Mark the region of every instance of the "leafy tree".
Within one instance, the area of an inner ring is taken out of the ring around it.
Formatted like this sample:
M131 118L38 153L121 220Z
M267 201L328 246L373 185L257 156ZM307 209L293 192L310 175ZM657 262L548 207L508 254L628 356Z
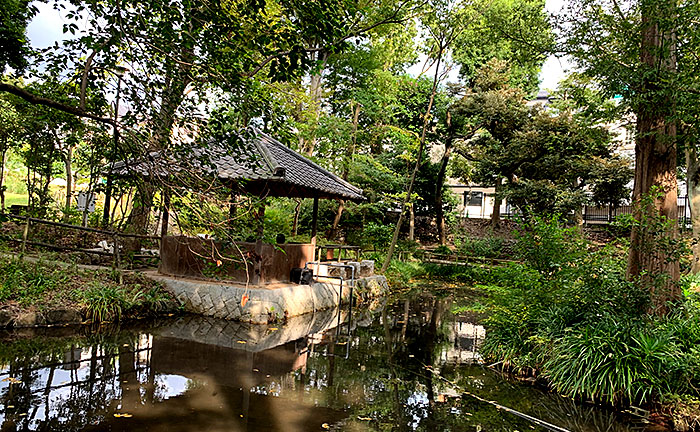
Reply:
M0 99L0 211L5 211L5 196L6 186L4 185L5 177L6 165L8 151L12 148L20 144L20 132L22 125L22 120L13 103L5 96Z
M509 85L507 81L508 71L505 62L493 61L482 67L475 80L475 88L463 98L455 108L455 113L466 119L468 127L476 132L473 137L460 141L457 146L458 154L471 162L473 168L470 173L471 179L483 183L496 185L497 192L494 214L498 215L497 209L500 205L500 198L505 197L524 212L549 213L568 213L577 211L587 200L586 187L591 186L604 165L610 163L611 158L610 133L581 112L566 109L566 103L559 104L558 109L547 110L535 105L529 107L522 91Z
M31 0L4 0L0 11L0 73L3 73L8 66L16 70L23 70L27 65L27 58L31 50L28 46L26 39L26 28L28 23L37 12L38 10Z
M462 23L467 27L455 41L454 58L460 69L460 74L470 87L478 70L493 58L508 61L511 65L508 78L511 85L522 89L529 94L535 93L539 86L539 71L553 45L553 36L543 0L482 0L471 3L468 7L474 12L469 23Z

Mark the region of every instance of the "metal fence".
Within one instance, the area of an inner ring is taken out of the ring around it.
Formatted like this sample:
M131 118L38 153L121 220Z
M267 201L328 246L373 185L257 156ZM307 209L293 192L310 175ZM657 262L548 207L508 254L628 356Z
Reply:
M610 223L618 216L623 215L632 214L633 210L633 205L621 205L616 207L606 206L590 206L586 205L583 210L583 221L589 223ZM691 216L688 196L679 196L677 200L678 217L679 225L686 227L690 226L691 222Z
M606 206L599 206L587 205L583 207L582 218L585 223L596 224L608 224L615 220L616 216L632 214L633 210L633 206L628 204L614 207ZM681 227L691 228L691 212L689 200L687 196L680 196L677 198L678 222ZM504 218L512 218L518 214L517 209L507 204L506 211L500 215ZM575 216L572 212L570 216Z

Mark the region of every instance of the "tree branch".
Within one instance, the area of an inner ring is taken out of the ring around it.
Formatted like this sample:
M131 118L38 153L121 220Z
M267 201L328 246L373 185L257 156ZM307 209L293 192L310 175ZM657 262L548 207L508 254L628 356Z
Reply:
M87 118L114 126L116 122L112 119L99 116L85 111L85 110L78 108L53 100L38 96L22 88L6 83L0 82L0 92L6 92L19 97L32 104L38 105L42 105L80 117Z

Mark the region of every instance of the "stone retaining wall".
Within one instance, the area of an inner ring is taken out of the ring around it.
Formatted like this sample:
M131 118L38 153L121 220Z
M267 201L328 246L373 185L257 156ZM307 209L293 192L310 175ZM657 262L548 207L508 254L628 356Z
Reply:
M246 289L241 286L205 281L177 278L153 274L152 277L164 283L166 289L171 292L184 307L186 311L212 317L255 323L266 323L327 309L337 307L341 300L341 290L338 281L316 282L311 285L289 285L275 289L255 288ZM358 296L364 299L384 294L389 290L385 276L376 275L356 280L355 290ZM348 300L350 291L348 286L344 285L342 291L343 302ZM249 300L244 306L240 305L243 295L248 295Z

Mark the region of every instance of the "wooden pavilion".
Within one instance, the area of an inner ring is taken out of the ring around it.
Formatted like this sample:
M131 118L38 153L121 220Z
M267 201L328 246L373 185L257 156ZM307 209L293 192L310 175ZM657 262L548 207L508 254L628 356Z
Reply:
M169 275L199 277L213 274L256 285L261 285L272 282L288 282L291 269L295 267L303 267L306 262L315 260L319 199L338 199L358 202L365 199L361 190L286 146L257 128L250 127L242 131L238 136L235 154L220 143L210 143L207 147L196 149L188 160L161 153L152 153L145 159L117 162L112 167L112 174L118 176L163 176L194 169L203 171L205 175L212 175L235 191L263 197L313 198L311 242L307 244L291 243L272 245L263 243L264 205L257 209L258 226L254 242L237 242L234 246L217 240L167 235L169 204L166 198L163 212L160 273ZM235 253L239 250L248 258L248 264L222 262L212 255L211 250L222 256ZM229 212L232 220L236 210L236 197L232 195Z

